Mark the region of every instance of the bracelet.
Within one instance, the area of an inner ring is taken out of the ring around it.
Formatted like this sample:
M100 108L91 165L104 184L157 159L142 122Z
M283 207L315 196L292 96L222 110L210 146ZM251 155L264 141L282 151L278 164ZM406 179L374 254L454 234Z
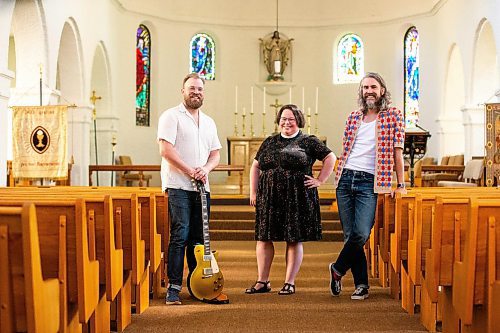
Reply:
M406 188L406 187L405 183L398 183L397 186L397 188Z

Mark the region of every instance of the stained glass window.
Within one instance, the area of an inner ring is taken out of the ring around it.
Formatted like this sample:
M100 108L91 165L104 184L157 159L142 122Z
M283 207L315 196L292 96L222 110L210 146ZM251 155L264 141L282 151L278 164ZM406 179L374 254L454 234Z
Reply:
M150 32L147 27L141 24L137 30L136 59L136 126L150 126L150 92L151 46Z
M190 72L195 72L200 74L200 76L207 80L215 80L215 44L212 38L208 35L203 33L199 33L194 36L191 40L190 47L191 45L190 56Z
M405 75L404 96L405 123L406 127L415 127L418 122L419 112L419 37L417 29L415 27L411 27L405 34L404 45L404 55L405 59L404 68Z
M354 34L348 34L342 37L337 46L337 55L336 78L336 83L358 83L364 74L364 50L363 43L360 37Z

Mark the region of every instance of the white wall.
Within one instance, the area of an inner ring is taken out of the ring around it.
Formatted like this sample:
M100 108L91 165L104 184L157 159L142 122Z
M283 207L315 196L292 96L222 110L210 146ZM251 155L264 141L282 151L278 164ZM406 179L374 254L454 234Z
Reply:
M101 120L102 126L110 127L99 143L107 157L111 141L111 126L117 133L117 154L131 155L136 164L156 164L160 161L156 139L157 120L162 111L181 102L180 90L182 79L189 70L189 41L195 33L206 32L216 40L216 80L206 84L205 110L217 123L222 144L222 164L227 162L226 138L234 133L234 86L239 86L239 106L250 109L250 87L260 82L261 69L258 39L273 31L275 26L262 26L256 17L257 24L228 24L184 22L129 12L114 0L104 1L93 0L75 1L52 0L42 1L46 25L48 85L55 89L58 49L64 24L71 17L77 27L81 38L83 75L83 100L75 102L87 108L95 77L92 71L97 44L104 45L109 63L109 108ZM439 125L435 120L444 112L446 79L451 45L456 44L462 58L465 104L471 103L474 54L478 25L485 17L491 25L497 52L497 62L500 52L500 0L449 0L440 2L434 10L426 14L381 22L308 27L300 26L280 26L280 31L293 39L292 79L295 85L292 92L294 104L302 105L302 86L306 92L306 106L314 110L315 87L319 86L320 135L326 136L330 147L338 154L346 115L356 107L357 84L335 85L332 78L334 45L344 33L353 32L362 37L365 47L365 71L379 71L386 80L395 105L402 108L403 100L403 40L405 31L414 24L420 33L421 103L420 124L432 133L428 154L439 157L443 153L438 135ZM135 32L140 23L146 24L152 33L151 127L135 127ZM254 125L258 134L261 128L262 92L256 88ZM272 121L272 109L268 108L266 122L267 133L274 128ZM8 34L0 33L0 45L8 45ZM6 68L7 60L0 57L0 68ZM288 102L288 93L278 97L281 102ZM268 95L266 104L271 104L275 99ZM81 144L91 144L86 137ZM153 180L153 184L159 185L159 178ZM247 134L250 125L247 118ZM2 29L6 26L2 18Z

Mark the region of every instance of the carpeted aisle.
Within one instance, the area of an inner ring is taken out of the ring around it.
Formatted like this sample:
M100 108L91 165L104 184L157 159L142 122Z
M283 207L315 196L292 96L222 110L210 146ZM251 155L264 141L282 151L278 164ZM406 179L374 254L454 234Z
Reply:
M255 242L247 241L212 241L212 248L219 252L219 262L226 281L223 291L229 295L231 303L227 305L209 305L190 299L186 288L182 291L183 306L166 306L162 300L153 300L149 309L140 315L133 315L132 323L125 332L320 332L426 332L416 316L410 316L403 311L399 302L390 297L388 291L379 287L376 280L371 281L370 298L363 301L350 300L350 295L353 291L352 277L344 278L344 289L341 297L335 298L330 295L328 287L329 283L328 264L337 256L342 244L338 242L311 242L305 244L303 265L296 282L297 293L289 296L278 296L277 291L282 287L284 276L284 244L278 242L275 246L275 257L271 277L273 291L267 294L245 295L244 289L252 285L256 278Z

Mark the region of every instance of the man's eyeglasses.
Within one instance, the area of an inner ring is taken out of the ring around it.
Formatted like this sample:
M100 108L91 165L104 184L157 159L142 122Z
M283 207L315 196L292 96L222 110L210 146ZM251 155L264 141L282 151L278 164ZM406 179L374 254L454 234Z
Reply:
M280 122L284 123L288 121L289 123L293 123L297 120L294 118L289 118L281 117L280 120Z

